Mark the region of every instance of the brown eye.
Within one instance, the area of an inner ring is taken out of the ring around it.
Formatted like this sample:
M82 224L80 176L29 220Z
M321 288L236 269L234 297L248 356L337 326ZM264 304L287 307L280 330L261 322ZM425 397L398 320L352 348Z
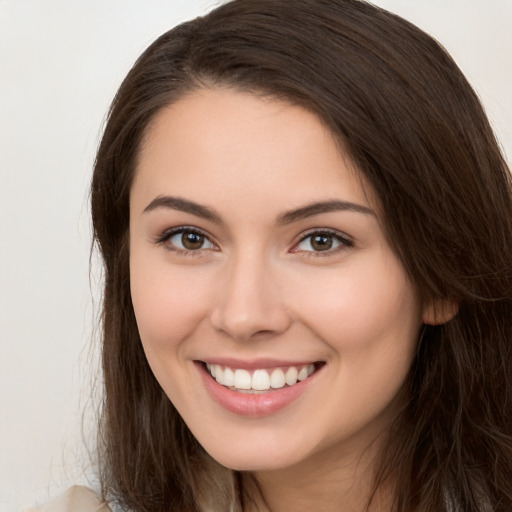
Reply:
M337 249L341 249L345 247L352 247L353 245L352 241L340 234L326 231L318 231L305 236L295 247L293 252L307 252L311 253L330 252L336 252Z
M195 250L200 249L203 245L205 237L199 234L191 232L184 232L181 236L181 242L184 248L188 250Z
M331 249L333 245L333 239L332 235L323 234L319 234L311 237L311 247L316 251L323 251Z
M214 248L214 244L210 241L208 237L199 232L188 229L181 229L176 231L166 238L166 244L168 248L177 251L197 251Z

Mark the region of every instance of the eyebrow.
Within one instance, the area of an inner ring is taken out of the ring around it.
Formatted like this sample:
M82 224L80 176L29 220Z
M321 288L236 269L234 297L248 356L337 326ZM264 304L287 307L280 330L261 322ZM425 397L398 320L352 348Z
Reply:
M278 217L276 224L279 225L285 225L319 214L340 211L348 211L376 216L375 212L371 209L365 206L347 201L335 200L317 202L286 212Z
M371 209L365 206L351 202L339 200L331 200L327 201L321 201L312 203L296 209L290 210L280 215L276 221L276 226L286 225L306 218L325 213L340 211L349 211L363 214L376 216L375 212ZM152 211L158 208L166 208L189 213L217 224L223 224L224 222L220 214L213 209L183 198L172 196L158 196L149 203L143 211L143 213Z
M143 213L149 212L159 208L166 208L193 214L194 215L213 222L217 224L222 224L223 222L222 218L215 210L186 199L172 196L158 196L149 203L143 211Z

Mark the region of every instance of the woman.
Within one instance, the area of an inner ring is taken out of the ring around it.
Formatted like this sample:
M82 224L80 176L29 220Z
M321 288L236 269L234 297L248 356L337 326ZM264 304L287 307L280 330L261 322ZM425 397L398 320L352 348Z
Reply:
M142 511L282 511L287 510L456 511L510 510L512 506L511 358L512 270L512 196L510 175L477 97L449 56L434 40L403 19L358 0L234 0L161 36L138 60L116 95L97 157L92 186L92 210L95 235L105 262L103 371L105 376L105 397L100 434L103 494L124 509Z

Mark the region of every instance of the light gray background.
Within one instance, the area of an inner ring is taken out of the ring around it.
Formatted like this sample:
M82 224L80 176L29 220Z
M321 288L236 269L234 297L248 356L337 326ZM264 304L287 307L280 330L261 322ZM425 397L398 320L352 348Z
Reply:
M94 259L91 284L89 280L89 251L91 239L88 203L88 191L91 169L105 113L118 85L137 56L156 37L179 22L205 12L218 2L207 0L0 0L0 433L0 512L14 512L37 502L43 502L73 483L95 483L85 455L83 439L92 439L91 384L95 380L97 353L92 343L95 312L93 298L98 296L99 267ZM404 16L435 36L450 51L480 95L508 157L512 160L512 0L376 0L375 3ZM82 411L87 411L82 432Z

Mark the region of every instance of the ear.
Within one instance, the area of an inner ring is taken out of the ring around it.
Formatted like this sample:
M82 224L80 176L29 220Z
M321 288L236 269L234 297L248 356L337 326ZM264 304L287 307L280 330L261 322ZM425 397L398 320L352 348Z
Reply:
M423 323L429 325L441 325L446 323L453 319L458 313L460 306L460 302L456 300L440 299L432 300L424 307L423 314Z

